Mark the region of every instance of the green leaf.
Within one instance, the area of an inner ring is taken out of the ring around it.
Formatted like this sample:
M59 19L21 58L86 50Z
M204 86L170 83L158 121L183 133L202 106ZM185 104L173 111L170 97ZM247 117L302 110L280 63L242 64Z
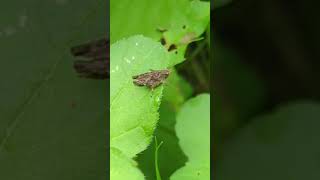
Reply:
M131 159L126 156L120 151L114 148L111 148L110 155L110 164L111 168L110 175L111 179L116 180L123 180L127 179L134 180L139 180L144 179L144 177L140 170L137 167L135 162ZM118 168L113 168L115 167L120 167Z
M215 164L217 174L216 179L233 180L251 180L255 179L264 180L268 180L273 179L278 180L288 179L293 180L306 179L315 180L320 178L319 169L319 153L320 149L319 142L320 134L319 130L320 122L320 104L311 102L296 102L278 108L273 112L257 118L252 121L249 125L241 129L223 146L219 146L219 155Z
M181 109L177 116L176 132L179 139L179 143L182 149L187 156L188 157L188 161L185 166L175 172L171 177L172 180L176 180L201 179L203 180L210 179L210 95L206 94L202 94L191 99L184 104Z
M169 51L169 62L167 66L171 67L183 61L184 60L185 50L188 44L198 38L206 29L209 23L210 6L209 2L182 0L172 0L155 1L141 0L137 1L119 0L111 0L110 6L111 32L111 42L115 42L123 38L127 38L133 35L140 34L158 41L163 37L166 39L166 50L172 44L176 44L177 50ZM156 132L157 137L164 143L159 154L159 158L160 170L162 178L167 179L174 170L183 165L185 158L177 143L177 139L175 135L173 127L175 122L175 114L185 100L184 93L189 94L191 91L189 85L183 82L179 76L172 72L168 79L164 94L164 101L161 105L160 114L161 120ZM139 166L143 169L147 179L151 179L155 176L155 172L151 165L154 160L154 152L149 148L138 157ZM161 33L156 29L163 28L167 30L165 33ZM183 84L176 89L176 84ZM170 163L170 160L175 161ZM166 164L163 166L160 164Z
M146 87L140 87L133 84L132 80L132 76L147 72L151 69L158 70L168 68L168 54L164 47L159 43L149 38L138 35L119 41L111 46L111 76L110 107L110 114L111 118L110 125L110 146L117 149L127 157L132 158L147 148L151 141L152 136L159 117L158 111L161 99L163 87L161 86L152 91ZM112 169L118 169L123 167L117 166L115 167L111 167L112 171L118 171Z
M168 103L173 109L173 110L177 112L181 106L185 101L192 93L192 89L189 83L182 77L176 72L178 71L173 70L168 78L166 82L166 87L164 90L164 97L163 99L164 103Z
M107 94L108 82L82 79L77 76L72 67L73 59L69 52L72 45L77 45L96 38L105 37L107 32L105 24L105 1L50 1L34 0L17 2L5 0L1 2L0 21L0 35L1 65L0 78L1 82L0 127L0 179L62 180L79 179L77 180L98 179L107 179L106 166L105 162L107 146L105 139L107 133L105 129L107 122L106 102L109 101Z
M110 33L111 42L114 42L122 38L131 36L132 35L141 34L159 41L162 36L166 39L167 47L174 43L177 47L177 51L171 51L170 54L172 60L170 61L173 65L183 61L186 48L189 43L194 39L198 38L206 29L209 23L210 15L210 3L197 0L190 1L188 0L165 0L157 1L141 0L137 1L123 0L111 0L110 6L111 22L111 35ZM156 30L159 28L163 28L167 30L164 34L161 33Z
M177 169L183 166L186 161L186 158L178 144L178 139L176 136L174 128L176 120L176 115L179 110L184 102L191 96L192 90L190 86L183 78L178 75L176 71L172 71L170 75L165 84L162 101L160 107L159 114L160 112L160 118L155 134L158 140L162 141L163 143L159 152L159 170L163 179L169 179L170 175ZM138 159L139 165L142 170L147 178L149 180L155 179L154 176L156 173L153 167L149 165L154 161L154 150L151 148L149 148L140 155Z
M203 2L196 0L191 1L187 0L169 0L155 1L141 0L137 1L121 0L111 0L110 4L111 34L110 33L111 42L114 42L122 38L131 36L137 34L141 34L159 40L162 34L157 31L158 28L164 28L168 30L174 31L181 36L185 35L188 32L193 31L197 34L201 34L205 29L209 22L210 10L210 6L209 2ZM185 24L186 28L182 28Z

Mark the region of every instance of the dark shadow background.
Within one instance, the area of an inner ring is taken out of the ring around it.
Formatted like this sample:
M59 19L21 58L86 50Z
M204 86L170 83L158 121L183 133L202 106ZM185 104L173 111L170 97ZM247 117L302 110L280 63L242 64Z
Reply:
M223 47L237 54L237 61L248 68L249 70L254 72L264 86L265 92L261 93L264 97L259 108L246 117L251 117L263 112L268 111L278 104L299 99L319 99L320 95L320 85L318 82L320 61L319 63L320 52L318 48L320 24L317 6L311 0L290 2L275 0L262 0L258 1L250 0L239 0L231 3L214 11L212 19L214 23L213 34L216 43L223 44ZM214 72L215 78L219 79L226 84L225 76L238 76L238 68L233 66L234 70L228 74L219 69L220 60L214 61ZM225 86L218 80L215 84L217 92ZM221 52L217 52L215 57L223 56Z
M320 53L319 49L320 33L320 26L318 4L311 0L299 1L269 0L234 0L234 1L211 11L213 25L211 30L213 38L213 102L213 141L215 146L213 155L215 161L222 152L216 151L229 140L234 138L238 131L250 124L256 118L273 112L277 107L303 100L319 101L320 95L320 86L319 82L320 72ZM247 162L242 162L244 167ZM268 175L268 169L265 170ZM297 157L301 155L297 153Z

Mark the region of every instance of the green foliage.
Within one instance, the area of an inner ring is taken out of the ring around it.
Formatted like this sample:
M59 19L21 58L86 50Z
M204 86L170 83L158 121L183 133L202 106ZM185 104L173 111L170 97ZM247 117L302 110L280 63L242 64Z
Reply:
M109 83L82 79L77 77L72 67L73 59L70 55L70 47L92 39L106 36L107 28L105 24L105 1L88 1L84 0L72 1L49 1L35 0L18 2L5 0L1 2L0 21L0 35L1 65L0 78L1 82L0 107L0 179L9 180L27 179L38 180L65 180L76 179L80 180L97 179L102 180L107 178L105 167L107 145L105 139L107 135L105 129L107 122L106 102L109 101L107 91Z
M155 146L151 140L153 134L163 143L159 152L158 169L162 179L168 179L174 171L184 165L186 158L178 144L178 140L174 129L176 114L185 101L192 94L192 89L188 83L176 72L174 66L179 63L185 60L184 56L188 44L198 39L207 28L209 21L210 6L209 2L182 0L174 0L154 1L142 0L138 1L118 0L111 0L110 6L111 14L111 32L110 36L112 45L111 52L111 103L114 103L113 98L118 94L121 96L115 105L111 105L111 145L127 156L127 164L134 159L139 163L134 163L129 166L131 170L136 169L137 164L142 171L146 179L156 179L157 173L154 168L155 158L153 148L147 148L147 146ZM171 67L171 73L164 86L156 89L153 92L144 87L137 87L132 84L132 76L149 71L151 69L165 69ZM168 52L166 49L173 43L178 49ZM112 167L113 170L118 172L122 171L122 166ZM132 55L139 64L126 63L128 60L132 62ZM165 39L166 45L162 47L159 42L161 38ZM145 46L136 47L136 40L144 40L138 43ZM162 33L157 30L158 28L168 30ZM121 139L116 134L121 134ZM129 130L136 133L128 133ZM115 74L116 70L120 73ZM160 120L159 117L158 109L160 113Z
M159 158L160 170L162 178L168 179L173 172L180 167L184 165L186 158L184 154L179 146L174 127L176 119L176 115L181 106L185 101L185 100L191 96L192 90L189 84L181 77L174 71L173 71L169 77L165 86L159 112L160 114L160 120L156 129L155 134L156 138L164 142L161 147L161 151L159 151ZM149 165L154 161L153 151L154 152L152 148L149 148L141 154L138 159L140 167L148 178L154 177L155 172L153 167Z
M182 149L187 156L188 157L188 161L185 166L178 170L172 175L171 180L177 180L210 179L210 117L210 95L206 94L201 94L196 97L189 100L183 105L177 116L176 132L179 139L179 143Z
M141 0L137 1L121 0L111 0L110 4L111 16L111 32L110 37L112 43L124 37L128 37L137 34L141 34L156 39L160 39L161 35L157 30L158 28L167 29L170 33L171 40L175 39L176 42L188 32L195 32L196 36L198 36L203 33L208 24L210 7L209 3L196 0L192 1L186 0L169 0L155 1Z
M320 149L319 142L320 133L319 132L320 105L318 103L306 102L296 102L284 106L280 106L276 111L253 120L248 126L239 130L224 146L220 146L220 152L217 160L216 169L216 179L232 180L237 179L241 180L256 179L264 180L275 179L290 179L294 180L303 179L319 179L319 160L314 157L318 157Z
M186 48L190 41L200 36L206 29L208 25L210 16L210 6L209 2L202 2L198 0L188 1L190 0L165 0L157 1L141 0L137 1L123 0L111 0L110 4L111 16L111 24L110 22L111 32L110 37L112 43L122 38L134 35L139 34L158 40L163 36L165 39L168 46L174 43L177 47L177 53L173 50L170 54L172 60L170 62L174 65L183 61ZM161 29L166 29L167 31L163 33L158 32L159 27Z
M111 165L110 174L110 178L116 180L123 180L127 179L138 180L144 179L144 177L140 170L137 168L136 163L136 162L129 158L119 150L115 148L111 148L110 153L110 167Z
M132 76L140 74L148 71L151 69L167 69L169 57L166 50L161 44L143 36L132 36L134 37L119 41L111 46L110 56L111 60L110 73L111 78L110 79L112 85L110 89L110 146L117 149L127 157L132 158L137 154L144 150L150 143L154 129L158 120L158 111L160 104L163 87L159 87L152 91L145 87L138 87L132 83ZM111 166L111 178L116 180L116 176L112 176L124 168L122 166ZM117 163L111 162L112 165Z

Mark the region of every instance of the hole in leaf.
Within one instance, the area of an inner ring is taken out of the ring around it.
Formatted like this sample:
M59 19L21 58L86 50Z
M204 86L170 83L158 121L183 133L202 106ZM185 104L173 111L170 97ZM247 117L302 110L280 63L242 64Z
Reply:
M163 46L166 45L166 42L164 38L162 37L160 40L160 41Z
M156 30L161 33L166 32L168 30L164 28L157 28Z
M168 50L169 52L174 50L178 48L177 47L175 44L173 44L169 46Z

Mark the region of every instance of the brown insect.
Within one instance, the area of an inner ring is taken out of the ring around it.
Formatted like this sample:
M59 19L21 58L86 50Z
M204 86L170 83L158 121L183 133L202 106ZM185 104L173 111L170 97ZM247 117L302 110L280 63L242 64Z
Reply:
M133 83L138 86L145 86L153 90L154 89L164 83L164 82L168 77L170 73L170 71L168 70L152 70L149 72L138 75L132 77L133 79Z
M74 62L74 68L81 78L82 77L94 79L104 79L109 78L110 74L109 73L110 62L109 49L110 44L108 39L104 38L105 39L95 40L81 45L75 46L71 48L71 52L74 56L78 58L82 58L82 60L79 59Z

